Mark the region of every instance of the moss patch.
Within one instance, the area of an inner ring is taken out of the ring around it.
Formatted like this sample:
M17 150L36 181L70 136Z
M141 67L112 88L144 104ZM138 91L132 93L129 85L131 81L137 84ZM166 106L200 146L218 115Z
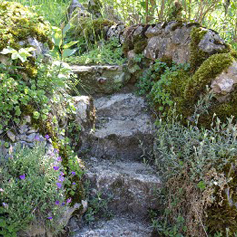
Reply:
M233 62L234 58L231 53L224 53L220 54L216 54L210 57L204 62L190 79L187 84L184 95L185 95L185 99L192 101L192 102L196 100L200 94L204 91L206 85L209 85L212 79L213 79L219 74L229 67Z

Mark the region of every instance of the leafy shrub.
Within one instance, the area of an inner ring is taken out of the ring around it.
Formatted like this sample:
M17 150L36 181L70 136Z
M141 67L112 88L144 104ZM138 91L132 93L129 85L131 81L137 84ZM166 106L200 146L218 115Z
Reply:
M219 119L213 118L212 125L210 130L198 127L198 114L194 117L195 124L184 126L180 123L180 118L173 112L173 117L167 119L157 121L157 127L156 158L155 162L159 172L163 178L165 183L163 192L164 198L163 202L165 203L162 218L153 220L158 232L168 236L185 236L204 236L218 234L233 236L237 232L236 225L237 212L235 204L236 198L236 165L237 145L236 141L237 133L236 125L233 122L233 117L228 119L228 123L221 123ZM180 226L181 219L183 220Z
M68 77L70 70L58 62L46 65L40 61L38 63L38 68L37 77L26 80L22 75L17 73L18 67L8 66L1 64L0 73L1 77L0 84L0 94L1 102L0 109L1 113L0 118L0 129L10 129L14 124L19 124L22 117L29 113L33 115L34 119L38 120L39 119L46 120L50 112L52 112L52 105L61 102L62 98L66 97L65 87L67 88ZM63 116L67 111L61 111Z
M8 160L6 160L0 168L0 234L11 237L16 236L16 233L21 230L26 230L30 225L34 224L38 227L44 227L52 232L57 232L61 230L63 226L60 226L60 219L65 211L65 207L70 203L71 199L66 200L66 195L63 184L68 182L65 176L65 171L61 163L61 158L56 150L50 154L46 154L45 149L45 144L38 142L33 149L18 146L14 152L10 150Z

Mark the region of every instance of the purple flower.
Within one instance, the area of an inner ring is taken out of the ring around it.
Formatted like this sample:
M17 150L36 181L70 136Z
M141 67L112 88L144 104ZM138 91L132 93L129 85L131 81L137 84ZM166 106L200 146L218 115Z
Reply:
M40 141L40 139L39 135L36 135L34 139L37 141Z
M47 217L47 219L54 219L51 217Z
M62 160L62 159L60 155L57 159L58 162L61 162Z
M58 188L62 188L62 184L60 183L56 183L56 184Z
M67 204L71 203L72 199L70 198L69 199L68 198L66 202Z
M61 206L64 206L65 204L65 202L62 202Z
M62 172L59 173L61 174L59 175L64 176L64 173Z
M72 171L71 173L73 176L76 175L76 172Z
M58 205L61 203L59 201L55 201L55 204Z
M4 192L5 191L1 188L0 187L0 192Z
M54 149L54 153L59 153L59 150L58 149Z
M56 171L59 170L59 166L55 166L52 168Z
M73 181L72 185L76 185L75 181L74 183Z
M22 180L26 179L25 178L25 174L21 175L18 177Z
M65 178L64 177L60 175L58 179L59 182L63 182Z
M3 202L2 205L7 208L8 206L9 205Z
M46 139L49 139L50 137L47 133L45 136Z

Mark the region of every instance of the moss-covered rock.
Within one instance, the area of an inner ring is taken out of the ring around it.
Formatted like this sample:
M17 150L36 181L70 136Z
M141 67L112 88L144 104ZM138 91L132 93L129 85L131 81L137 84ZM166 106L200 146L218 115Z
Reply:
M33 13L27 8L18 3L10 2L4 2L0 3L0 51L8 47L12 48L18 51L22 48L34 47L36 49L35 53L31 53L36 55L39 54L40 47L44 47L44 44L51 48L53 47L53 43L50 36L51 32L50 29L50 25L44 21L42 17L40 17L35 13ZM22 62L19 60L17 61L17 65L24 68L22 71L24 76L32 77L36 76L37 70L35 64L35 57L29 57L27 62ZM1 61L1 63L5 63L6 60ZM10 58L10 53L6 56Z
M18 49L22 47L17 43L20 41L25 40L31 37L35 38L42 43L47 43L52 49L53 45L50 36L50 26L44 21L42 17L40 17L35 13L33 13L27 9L29 8L24 7L20 4L12 2L5 2L0 3L0 50L9 46L14 47L12 48Z
M71 38L76 40L80 39L86 41L87 45L93 43L106 37L106 33L111 26L115 23L107 19L101 18L93 19L90 17L78 17L76 13L71 19L70 22L72 25L69 31L68 32L68 36Z
M185 98L186 99L193 102L198 99L199 95L205 90L205 86L210 84L213 79L219 74L221 73L231 65L235 59L232 55L231 53L224 53L220 54L216 54L210 57L204 62L202 64L195 73L190 79L187 83L184 94Z

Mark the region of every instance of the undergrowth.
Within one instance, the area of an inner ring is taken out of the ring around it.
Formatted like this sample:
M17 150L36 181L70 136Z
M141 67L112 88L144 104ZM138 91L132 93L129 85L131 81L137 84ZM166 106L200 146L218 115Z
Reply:
M208 113L208 98L200 100L203 101L195 108L194 122L185 126L181 122L180 115L179 117L174 109L172 115L166 119L161 119L156 122L157 130L155 161L159 174L163 177L164 187L162 191L163 214L157 218L153 218L153 225L158 233L165 236L234 236L237 230L236 225L237 212L236 207L236 164L237 144L236 140L237 134L236 124L233 123L233 117L229 118L227 123L222 123L214 114L210 130L199 126L199 121L200 109L204 107L203 114Z
M117 39L114 39L107 42L103 40L94 45L91 49L84 53L78 56L72 56L66 59L65 61L71 64L87 65L94 64L102 64L121 65L125 62L125 58L123 58L122 50L120 45Z

